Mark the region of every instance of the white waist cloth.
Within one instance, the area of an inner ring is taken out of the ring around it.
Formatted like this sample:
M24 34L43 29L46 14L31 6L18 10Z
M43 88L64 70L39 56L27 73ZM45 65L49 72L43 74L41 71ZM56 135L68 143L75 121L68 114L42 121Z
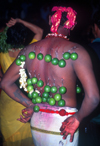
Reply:
M72 115L59 116L61 115L54 113L49 113L38 111L40 112L35 113L34 111L32 118L31 119L31 130L33 139L35 146L78 146L78 142L79 132L78 130L75 132L73 142L70 142L70 133L67 137L67 139L63 140L62 137L64 137L60 135L60 128L62 124L63 121L70 116ZM64 107L51 106L47 104L37 104L40 108L41 109L50 109L56 111L56 110L58 111L62 109L66 110L66 112L77 112L77 110L76 108Z

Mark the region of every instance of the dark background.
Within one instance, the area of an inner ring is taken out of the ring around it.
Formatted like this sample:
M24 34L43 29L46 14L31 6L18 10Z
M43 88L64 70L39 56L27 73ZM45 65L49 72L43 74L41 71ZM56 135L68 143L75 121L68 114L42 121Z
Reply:
M99 9L99 5L100 1L98 0L65 0L0 0L0 17L4 17L6 12L6 22L11 18L9 17L20 17L20 14L22 10L22 3L27 3L28 6L31 2L31 6L27 12L27 17L23 18L29 20L31 17L31 22L33 18L33 22L37 23L37 25L41 25L43 28L43 21L39 21L41 16L39 15L41 14L40 10L43 6L44 7L45 11L47 7L52 8L52 6L59 5L65 6L67 7L69 6L73 8L77 13L77 24L72 34L74 42L75 41L80 41L80 35L85 31L87 27L90 23L91 22L91 18L95 9L96 8L98 7ZM14 15L12 11L16 11L15 10L17 11L17 15L15 16ZM45 27L44 28L45 30Z
M70 40L78 43L83 45L84 46L88 44L89 43L90 33L88 30L88 29L91 24L91 20L95 11L98 9L100 9L100 0L56 0L0 0L0 28L5 27L6 22L8 22L9 21L11 17L16 18L20 18L35 24L43 28L44 32L43 39L48 32L49 34L50 28L48 24L48 19L49 13L46 14L45 21L41 15L41 9L43 8L45 12L47 12L47 8L51 9L52 7L57 5L69 7L69 6L73 8L77 13L77 18L76 16L77 24L74 29L71 33ZM83 121L80 126L80 133L79 142L79 146L100 146L100 126L99 126L95 124L89 122L91 121L84 120ZM77 96L78 104L78 108L80 108L81 104L82 101L84 97L83 93L82 93L78 95ZM0 135L0 139L1 141L0 146L2 145L2 135ZM24 16L23 14L22 16L24 10L25 12ZM28 8L27 10L27 6L29 6ZM32 35L31 33L30 38Z

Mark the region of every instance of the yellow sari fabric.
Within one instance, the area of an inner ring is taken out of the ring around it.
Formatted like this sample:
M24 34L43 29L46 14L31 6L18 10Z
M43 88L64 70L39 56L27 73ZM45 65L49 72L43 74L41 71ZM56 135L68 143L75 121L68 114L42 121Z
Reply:
M29 122L25 123L23 123L17 120L20 117L22 109L26 108L25 107L19 103L10 98L2 89L0 97L0 129L4 139L3 144L3 146L34 146L31 133L30 124ZM13 62L16 59L9 56L9 53L0 53L0 64L4 74L6 71Z
M29 43L31 44L37 42L37 41L38 40L34 39Z

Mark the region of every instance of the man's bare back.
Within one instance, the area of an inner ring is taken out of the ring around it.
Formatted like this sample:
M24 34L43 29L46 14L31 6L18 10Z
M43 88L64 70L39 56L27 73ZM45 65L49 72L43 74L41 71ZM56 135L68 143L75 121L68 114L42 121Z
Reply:
M84 99L80 108L75 114L70 117L66 118L62 123L60 128L59 126L58 129L60 129L61 133L59 134L63 135L63 139L67 139L66 138L70 133L70 142L74 141L73 140L74 134L79 126L80 122L82 121L84 117L88 116L97 106L99 104L100 98L99 91L94 74L91 60L89 55L85 49L81 46L78 44L69 41L65 39L60 37L59 38L55 35L64 36L62 35L66 36L70 33L70 29L74 26L75 26L75 13L71 8L55 7L53 8L56 9L58 15L62 14L62 12L66 11L70 11L70 13L74 15L68 16L72 18L68 20L67 21L66 19L63 25L58 23L59 22L56 18L56 14L53 15L52 19L56 19L52 21L53 24L51 27L53 26L56 32L56 34L51 32L51 37L47 38L36 43L30 45L25 48L19 53L18 57L21 55L25 55L26 59L24 67L28 71L30 78L36 77L38 79L43 81L44 85L43 87L37 87L37 85L33 86L39 90L41 94L40 93L41 96L44 91L44 86L47 85L52 86L56 86L58 90L60 88L59 87L63 86L67 89L66 93L62 95L62 99L66 100L65 101L65 107L76 107L76 79L78 78L80 81L83 87L85 94ZM4 76L3 80L1 82L1 86L2 88L11 98L25 106L26 108L22 110L22 113L25 117L20 116L18 120L25 123L26 122L31 118L33 113L34 113L33 108L35 106L29 98L22 93L18 87L16 87L15 82L20 76L19 74L20 66L16 66L16 59L15 61L11 66ZM50 62L46 62L44 58L47 54L51 55L52 58L58 58L59 60L63 59L63 55L66 52L74 53L73 52L77 53L78 57L76 60L71 59L65 60L66 64L63 68L59 65L53 65L50 60ZM35 52L36 56L35 59L31 60L28 56L30 52ZM43 59L41 60L37 59L37 55L40 53L44 54L43 55ZM55 24L58 24L57 30ZM50 93L53 98L54 96L55 95ZM27 114L25 114L25 111L27 111ZM53 23L54 22L56 22L57 20L57 23ZM73 24L72 22L71 20L73 20ZM54 36L53 38L52 36L53 34Z
M28 47L26 53L27 51L27 57L30 52L35 51L36 55L37 56L37 54L42 53L43 55L44 56L48 54L49 54L52 56L52 60L54 58L63 59L63 55L65 52L69 52L71 53L76 52L78 55L78 58L79 59L75 60L70 59L66 60L66 66L62 68L57 65L54 65L50 62L46 62L43 58L41 61L37 59L37 57L34 60L27 59L26 67L29 73L30 78L34 77L35 76L39 79L37 80L41 79L44 83L44 85L43 87L37 87L35 84L35 88L36 88L41 92L41 96L44 91L44 87L46 85L50 85L51 87L55 85L57 88L58 89L60 88L58 87L64 86L67 88L67 92L66 93L62 95L62 99L64 99L66 103L66 106L71 107L76 107L76 75L74 69L74 62L79 62L80 58L79 50L84 50L81 46L75 43L73 43L65 39L53 38L48 38L46 39L41 41L37 44L38 43L33 44ZM51 93L50 94L53 98L54 94Z

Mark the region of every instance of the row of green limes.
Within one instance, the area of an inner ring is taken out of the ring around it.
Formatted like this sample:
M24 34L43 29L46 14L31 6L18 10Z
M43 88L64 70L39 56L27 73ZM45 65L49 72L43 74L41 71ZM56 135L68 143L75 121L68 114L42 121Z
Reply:
M66 63L65 60L68 60L70 57L72 60L76 60L78 58L78 54L74 52L70 54L69 52L66 52L63 54L63 57L64 59L58 60L58 58L54 58L52 59L52 56L50 54L45 55L44 59L46 62L51 62L53 65L58 65L59 67L65 67L66 66ZM31 59L35 59L36 55L35 52L30 52L28 56ZM40 53L37 55L37 58L38 60L42 60L43 59L43 54L42 53ZM65 59L65 60L64 59Z
M57 93L54 95L54 98L50 97L48 92L43 92L42 97L35 91L31 93L28 93L28 97L31 99L33 104L37 104L38 102L38 104L43 102L47 102L48 104L52 106L56 104L57 103L59 104L57 105L61 107L65 106L65 102L62 98L61 94ZM40 108L38 107L40 106L35 105L33 109L35 111L33 112L38 112Z
M47 62L50 62L54 65L58 65L60 67L65 67L66 65L66 64L65 60L68 60L70 57L72 60L76 60L78 58L78 54L74 52L70 54L69 52L65 52L63 55L63 57L64 59L58 60L58 58L53 58L52 60L52 56L49 54L45 55L44 60ZM19 65L21 65L21 61L25 61L26 59L25 55L20 55L20 57L16 60L16 64ZM30 52L28 55L29 58L31 59L35 59L36 55L35 52ZM42 60L43 59L43 55L44 54L40 53L37 55L37 59L40 60Z
M78 54L74 52L70 54L69 52L65 52L63 55L63 57L66 61L67 60L71 58L72 60L76 60L78 58ZM49 54L47 54L47 56L46 54L44 58L46 62L50 62L52 60L52 56ZM28 56L30 59L35 59L36 55L35 52L30 52ZM38 60L42 60L43 58L43 54L41 53L40 52L37 56Z
M65 102L62 98L61 94L57 93L54 95L54 98L50 97L48 92L43 92L42 97L41 96L40 97L38 93L34 91L33 93L28 93L28 97L32 100L32 103L36 104L37 103L46 102L50 104L51 105L55 105L56 101L57 101L59 106L64 106L65 104Z
M55 105L56 101L58 104L58 106L62 107L65 106L65 100L63 100L61 94L58 93L54 95L54 98L50 97L48 92L43 92L42 97L40 97L38 93L34 91L34 92L30 94L31 93L28 93L28 97L32 100L32 103L36 104L37 103L46 102L50 105L52 106ZM35 105L33 109L35 111L33 112L38 112L40 108L39 106ZM79 87L76 88L78 94L79 93L81 92L81 88Z
M48 98L47 103L50 103L48 104L52 106L55 105L56 102L54 98ZM62 99L58 101L58 106L63 107L65 106L65 101ZM40 108L38 105L35 105L33 109L35 113L36 112L39 112ZM33 99L32 102L34 103Z
M30 93L31 90L33 90L33 85L31 84L37 84L38 87L42 87L44 84L42 80L39 80L35 77L31 78L33 79L27 79L27 85L28 83L27 89ZM44 91L46 92L50 92L55 93L57 92L57 87L55 86L49 87L51 86L47 85L44 87ZM61 94L65 94L67 90L66 87L62 86L59 88L59 93ZM76 93L80 93L81 91L81 89L78 85L76 88Z
M39 96L37 92L34 91L32 94L28 93L28 96L31 100L32 98L32 103L36 104L37 103L46 102L50 104L48 105L53 105L51 106L55 105L56 101L58 102L58 106L62 107L65 106L65 102L62 98L60 94L58 93L54 95L54 98L50 97L48 92L43 92L42 97ZM39 112L40 107L37 105L35 105L33 109L35 113L36 112ZM76 88L76 92L79 93L81 92L81 88L77 86Z
M31 90L33 90L33 85L31 84L37 84L38 87L42 87L44 84L45 83L41 80L39 80L35 77L31 78L33 79L27 79L27 85L28 83L27 89L30 93ZM47 85L44 87L44 91L46 92L50 92L55 93L57 92L57 87L55 86L49 87L51 86ZM67 90L66 87L62 86L59 88L59 92L62 94L65 94Z

